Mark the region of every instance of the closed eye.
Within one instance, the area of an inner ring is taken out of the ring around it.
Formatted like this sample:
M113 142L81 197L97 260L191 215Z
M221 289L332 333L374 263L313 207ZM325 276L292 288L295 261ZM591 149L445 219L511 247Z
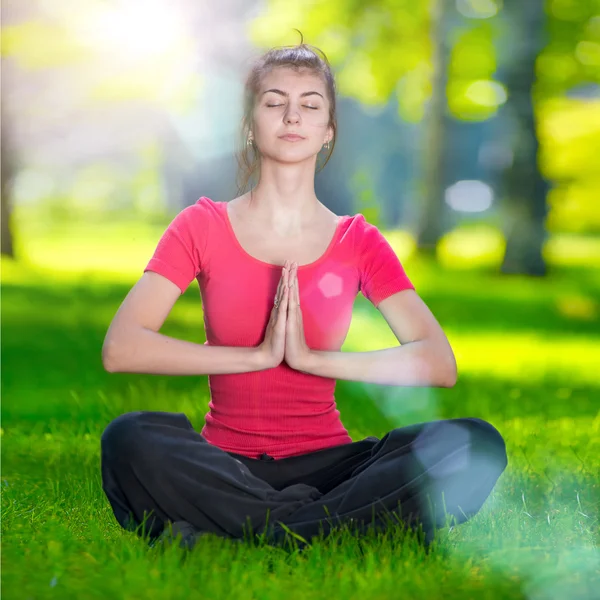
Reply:
M318 110L318 107L314 107L305 105L302 105L305 107L314 110ZM265 106L270 107L277 107L282 106L281 104L277 105L268 104Z

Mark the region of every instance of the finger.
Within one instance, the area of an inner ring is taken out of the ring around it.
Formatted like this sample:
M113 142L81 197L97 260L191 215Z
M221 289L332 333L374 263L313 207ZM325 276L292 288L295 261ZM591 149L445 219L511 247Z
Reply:
M286 329L290 332L293 330L294 320L293 318L294 310L292 303L293 303L293 293L291 288L288 293L288 297L287 301L286 310L287 318Z
M289 295L288 302L288 308L290 311L293 309L293 305L295 300L294 281L295 281L294 277L293 268L290 273L290 276L288 290Z
M278 317L278 321L283 322L283 327L285 327L285 323L287 315L287 309L289 293L288 294L287 288L284 288L283 297L279 306Z
M283 286L282 289L281 298L279 304L279 309L283 309L286 305L288 293L286 286Z
M282 301L287 290L289 277L289 271L287 268L286 270L282 281L281 297Z
M290 267L289 269L288 261L286 261L286 263L283 269L282 268L282 273L280 281L283 284L289 277Z
M299 284L298 279L297 268L296 267L295 274L295 282L294 284L295 302L298 307L300 302L299 293Z
M284 279L285 271L285 266L282 270L281 276L277 286L276 295L278 297L280 297L282 289L282 287Z
M298 285L297 270L297 266L295 266L291 274L291 284L292 282L291 291L291 303L295 309L298 304L299 299L298 292Z
M281 299L280 294L277 294L275 298L274 299L272 309L272 318L276 319L281 307Z
M289 270L285 265L282 270L282 274L278 285L277 292L277 296L280 301L283 297L283 292L286 286L289 275ZM287 260L286 263L287 266Z

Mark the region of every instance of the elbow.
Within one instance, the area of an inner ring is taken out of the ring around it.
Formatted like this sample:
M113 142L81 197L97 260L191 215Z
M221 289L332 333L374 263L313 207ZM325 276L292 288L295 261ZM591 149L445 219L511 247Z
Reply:
M447 388L451 388L455 386L457 382L457 374L455 370L454 372L449 375L445 380L442 386L443 387Z
M101 355L102 359L102 364L106 372L112 373L119 372L118 361L116 357L116 353L115 342L107 337L104 342Z
M447 368L445 369L445 373L444 382L442 387L451 388L455 386L457 382L457 366L455 358L453 353L451 353Z
M115 373L119 372L119 370L116 365L116 363L110 361L103 358L103 366L106 372L111 373Z
M429 347L426 356L427 369L428 373L428 385L435 387L447 388L451 388L455 386L457 382L457 365L453 350L446 341L444 344L437 343Z
M107 333L102 349L102 363L105 370L110 373L123 372L128 372L134 359L138 349L143 341L140 341L138 336L139 330L134 328L129 328L125 330L121 329L116 332L111 332Z

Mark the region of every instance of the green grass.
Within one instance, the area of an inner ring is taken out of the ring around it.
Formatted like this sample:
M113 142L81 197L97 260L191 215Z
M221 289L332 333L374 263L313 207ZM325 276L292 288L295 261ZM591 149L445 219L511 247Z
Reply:
M386 537L357 539L340 532L301 551L230 542L210 535L188 555L174 546L161 554L118 526L101 488L99 438L106 424L121 413L136 410L165 410L185 413L199 431L208 407L207 377L173 377L105 373L99 354L106 330L121 301L142 270L160 234L159 228L120 226L94 232L64 230L48 233L22 225L22 262L2 261L2 589L5 599L74 598L358 598L365 600L388 598L594 598L600 588L600 377L599 272L585 265L569 266L557 259L548 278L501 277L486 269L445 268L406 255L404 263L418 290L446 330L458 357L459 381L453 389L393 388L338 381L336 397L342 418L353 439L384 434L393 428L433 419L474 416L488 420L500 430L507 443L509 465L479 514L461 526L441 530L432 553L426 555L415 540L393 527ZM344 350L369 350L392 346L396 341L380 314L360 295ZM163 333L199 343L203 342L202 311L195 282L179 301L164 326Z

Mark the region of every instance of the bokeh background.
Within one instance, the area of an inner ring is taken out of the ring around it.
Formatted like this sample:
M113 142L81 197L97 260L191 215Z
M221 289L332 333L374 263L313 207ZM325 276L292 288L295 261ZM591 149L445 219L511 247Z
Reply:
M380 226L410 231L410 248L436 248L442 264L501 268L502 272L542 275L556 263L585 264L598 257L600 156L600 3L596 0L501 1L485 0L275 2L227 1L216 7L207 2L59 1L7 2L2 3L2 55L2 254L43 261L40 245L28 238L25 223L35 220L47 225L76 219L93 223L121 221L127 215L144 224L160 222L204 194L223 201L236 196L234 155L241 114L241 86L251 58L266 47L300 42L294 27L301 29L307 42L324 49L336 72L339 90L339 140L333 159L317 180L317 193L332 210L345 213L361 211Z
M20 557L33 528L48 539L89 540L97 522L102 540L123 538L101 492L98 439L108 421L129 410L183 411L200 431L208 403L207 379L104 372L100 349L108 326L125 295L140 276L169 220L203 195L222 202L234 198L244 76L253 58L272 46L298 44L301 38L325 51L337 76L339 135L332 159L316 177L316 196L336 214L362 213L385 233L420 293L447 333L458 359L459 381L453 389L395 388L338 382L335 399L354 440L418 421L466 416L486 418L505 435L510 464L488 505L491 517L454 529L455 542L509 570L526 562L500 550L503 544L542 549L541 565L527 567L517 576L536 582L543 598L572 596L585 579L568 576L596 571L600 498L600 152L600 0L312 0L223 0L216 2L185 0L2 0L2 446L3 535L9 535L10 582L36 596L37 577L56 582L67 576L40 555L35 576L20 580ZM344 351L376 350L397 342L378 312L360 295ZM202 309L195 281L175 306L162 332L203 344ZM38 507L33 522L28 506ZM106 577L95 585L111 587Z

